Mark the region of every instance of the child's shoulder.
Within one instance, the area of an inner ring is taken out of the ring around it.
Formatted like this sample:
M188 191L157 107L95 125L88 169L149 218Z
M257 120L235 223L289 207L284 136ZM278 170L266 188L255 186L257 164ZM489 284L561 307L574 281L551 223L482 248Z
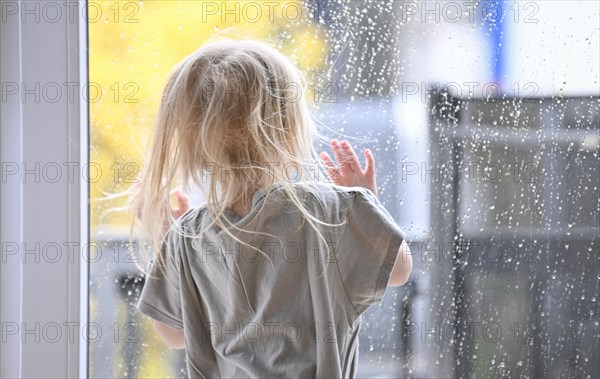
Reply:
M187 233L192 233L198 230L198 228L201 224L203 215L206 211L206 206L205 204L198 207L191 208L177 219L175 223L177 228Z
M293 188L306 199L320 205L320 208L329 211L335 210L339 211L350 206L357 196L364 199L369 200L376 196L369 190L363 187L355 186L351 187L338 185L332 183L320 182L310 182L308 183L294 183ZM201 230L204 222L210 218L204 217L208 212L206 204L204 204L190 209L176 220L176 228L188 232L193 233ZM271 190L274 194L273 198L279 197L283 192L282 186L278 185Z
M371 191L363 187L357 186L343 186L331 183L316 182L310 184L310 188L313 193L321 195L345 198L353 197L357 194L369 194Z
M370 199L375 196L371 191L363 187L355 186L351 187L338 185L331 183L314 182L306 186L301 187L303 190L309 192L323 207L330 208L338 204L348 204L358 195L363 198Z

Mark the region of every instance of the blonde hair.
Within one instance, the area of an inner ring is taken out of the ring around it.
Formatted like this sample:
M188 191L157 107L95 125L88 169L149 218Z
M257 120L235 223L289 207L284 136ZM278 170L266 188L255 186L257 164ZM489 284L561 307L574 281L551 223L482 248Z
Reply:
M329 246L317 224L330 225L313 216L303 202L298 188L307 188L318 181L316 177L325 173L313 145L317 138L322 138L311 119L303 94L304 82L302 75L290 61L275 49L263 43L245 40L241 41L222 40L204 46L187 57L172 70L164 90L150 148L138 182L130 201L130 209L136 216L132 224L132 234L137 222L141 223L139 241L157 251L164 241L165 228L176 224L171 214L170 194L175 187L189 188L193 184L201 189L207 200L206 207L213 222L230 236L242 244L266 254L240 239L230 231L229 227L244 232L224 217L224 208L240 202L249 204L255 191L261 188L271 188L277 182L303 217L318 234L329 251ZM161 254L155 254L159 265L163 258Z

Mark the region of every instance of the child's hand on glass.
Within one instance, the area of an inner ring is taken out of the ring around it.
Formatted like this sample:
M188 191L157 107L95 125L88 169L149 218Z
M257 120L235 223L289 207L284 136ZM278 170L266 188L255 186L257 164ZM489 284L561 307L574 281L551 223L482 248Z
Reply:
M171 215L172 219L176 220L184 214L190 209L189 198L184 194L180 191L176 191L175 193L177 201L177 208L171 208ZM169 220L165 220L164 226L165 234L168 229L170 225L169 224Z
M335 138L330 143L337 162L337 166L332 160L327 152L322 152L320 156L327 169L328 174L336 185L351 187L352 186L360 186L368 189L378 196L375 174L375 166L374 157L370 149L365 149L364 153L366 164L364 171L361 167L357 155L349 142L345 140L338 142Z
M175 194L177 199L177 203L178 207L176 208L172 208L171 210L171 214L173 218L173 219L177 219L187 212L190 208L189 202L189 198L182 192L180 191L176 191Z
M190 208L189 202L189 198L184 194L180 191L176 191L175 193L177 201L177 208L171 208L170 213L173 219L177 219L187 212ZM170 220L166 219L163 222L163 234L167 234L166 233L170 226ZM137 218L141 220L142 208L141 206L136 214Z

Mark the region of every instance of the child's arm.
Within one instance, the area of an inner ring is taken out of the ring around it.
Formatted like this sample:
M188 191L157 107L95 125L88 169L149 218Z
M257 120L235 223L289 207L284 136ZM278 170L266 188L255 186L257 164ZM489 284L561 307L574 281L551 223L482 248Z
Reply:
M336 185L345 186L360 186L368 189L376 196L378 196L375 173L375 164L372 152L368 148L363 152L366 160L366 168L362 170L358 157L354 150L348 141L343 141L339 142L335 139L331 141L331 146L334 154L339 165L337 168L330 157L326 152L321 152L321 157L327 168L329 174ZM393 287L404 285L407 281L412 270L412 262L411 253L406 241L403 241L400 246L398 254L387 285Z
M185 348L184 333L182 329L177 329L155 319L155 318L149 316L153 328L157 334L165 344L172 348L179 349ZM171 214L174 219L179 218L189 210L189 200L181 191L176 192L178 207L179 208L171 209ZM168 220L165 220L165 235L169 226ZM152 315L155 313L149 313Z
M182 330L175 329L167 325L156 320L151 318L153 328L166 345L172 348L179 349L185 349L184 334Z
M403 241L399 249L399 253L397 257L389 279L388 286L393 287L401 286L407 283L409 277L412 270L412 262L411 253L407 244L406 241Z

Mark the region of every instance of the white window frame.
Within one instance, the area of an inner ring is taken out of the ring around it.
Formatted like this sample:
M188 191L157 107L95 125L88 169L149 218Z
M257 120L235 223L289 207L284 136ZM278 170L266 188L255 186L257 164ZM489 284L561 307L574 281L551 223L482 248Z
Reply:
M87 0L1 0L0 5L0 82L2 87L0 103L0 154L2 165L2 178L0 192L0 236L2 243L2 256L0 266L0 310L1 332L0 377L87 377L88 370L86 333L88 320L88 267L87 249L89 238L89 185L84 174L89 162L88 106L84 92L88 81L87 34ZM63 91L56 101L55 92L51 92L52 100L41 90L36 90L37 82L42 89L47 83L56 83ZM61 178L56 180L56 165L62 166ZM18 95L8 95L15 90L11 84L17 83ZM75 96L68 96L68 87L75 89ZM25 89L34 91L22 98ZM19 170L17 174L11 174L16 164ZM33 170L23 177L24 169ZM56 8L63 13L57 18ZM48 171L44 172L44 165L49 164Z

